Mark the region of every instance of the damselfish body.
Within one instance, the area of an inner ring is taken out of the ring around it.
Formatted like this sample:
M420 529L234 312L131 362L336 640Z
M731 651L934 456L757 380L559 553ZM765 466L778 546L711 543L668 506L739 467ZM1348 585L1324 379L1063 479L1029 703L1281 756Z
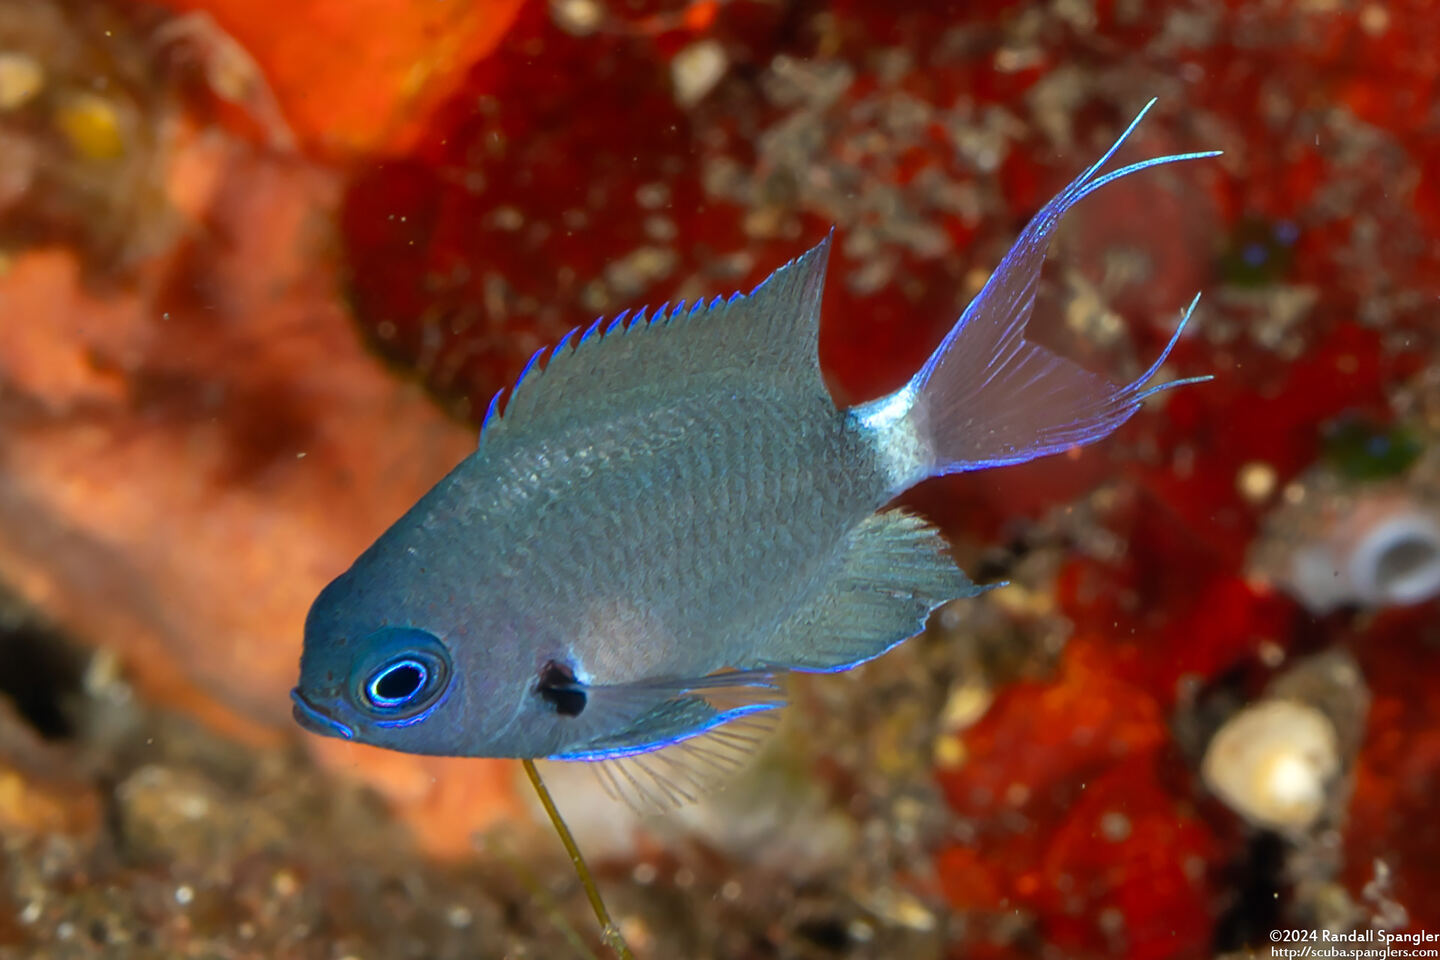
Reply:
M749 747L751 729L782 703L784 673L840 671L872 659L919 632L935 606L978 593L927 521L886 504L927 477L1021 462L1099 440L1128 419L1151 393L1201 378L1149 385L1176 340L1136 381L1117 385L1023 339L1051 233L1067 209L1109 182L1142 169L1215 153L1167 156L1100 173L1145 111L1114 146L1039 212L924 367L899 391L858 407L836 407L821 378L816 343L830 239L778 270L752 293L598 322L532 359L498 414L498 394L482 426L479 446L319 595L307 620L294 715L306 729L412 753L629 763L623 780L655 799L687 798L700 783L697 768L724 769Z

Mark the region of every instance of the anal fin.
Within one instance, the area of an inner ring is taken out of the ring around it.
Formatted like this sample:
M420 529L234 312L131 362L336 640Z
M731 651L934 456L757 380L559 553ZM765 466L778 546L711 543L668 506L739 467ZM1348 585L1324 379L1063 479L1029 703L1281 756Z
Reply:
M977 595L990 587L975 586L955 564L942 537L927 520L894 508L871 515L851 530L821 591L784 623L763 655L774 667L810 672L839 672L881 655L922 630L931 611L949 600Z

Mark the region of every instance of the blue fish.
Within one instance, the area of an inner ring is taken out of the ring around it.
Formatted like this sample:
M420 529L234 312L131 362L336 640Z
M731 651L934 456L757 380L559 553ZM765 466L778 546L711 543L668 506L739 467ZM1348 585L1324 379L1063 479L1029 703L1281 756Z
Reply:
M955 564L938 532L925 519L886 504L929 477L1028 461L1104 438L1131 417L1153 393L1206 377L1150 385L1196 305L1192 300L1163 354L1134 382L1117 385L1023 339L1049 239L1070 207L1118 178L1158 165L1218 155L1214 151L1160 157L1100 173L1149 109L1148 104L1110 150L1040 210L935 352L904 388L870 403L839 409L825 389L817 357L817 335L830 238L778 270L750 293L598 321L532 357L499 413L499 393L484 419L478 446L318 596L307 618L294 716L308 730L417 754L595 761L621 792L663 805L688 799L740 761L782 703L786 673L844 671L881 655L918 632L937 605L982 592Z

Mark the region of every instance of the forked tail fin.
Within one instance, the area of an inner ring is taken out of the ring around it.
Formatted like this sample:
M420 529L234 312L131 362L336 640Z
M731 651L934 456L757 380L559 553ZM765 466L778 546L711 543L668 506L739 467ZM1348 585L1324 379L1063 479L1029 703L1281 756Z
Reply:
M1024 339L1050 237L1062 217L1073 205L1108 184L1135 172L1169 163L1217 156L1219 151L1171 155L1138 162L1102 175L1098 172L1126 140L1156 101L1151 100L1109 150L1039 211L923 368L897 393L854 409L853 416L879 433L890 460L897 490L930 476L1027 461L1099 440L1111 433L1136 412L1144 399L1160 390L1210 379L1202 376L1148 386L1180 336L1199 298L1188 305L1169 344L1152 366L1131 384L1115 384Z

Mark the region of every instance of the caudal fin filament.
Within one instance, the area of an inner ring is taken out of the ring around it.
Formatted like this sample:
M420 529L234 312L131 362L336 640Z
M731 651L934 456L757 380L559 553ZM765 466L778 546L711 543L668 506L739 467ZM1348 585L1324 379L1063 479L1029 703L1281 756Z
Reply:
M1219 151L1177 154L1137 162L1105 174L1099 173L1155 103L1152 99L1106 153L1041 209L1030 222L987 282L922 369L897 393L855 409L856 419L882 436L900 489L928 476L1023 462L1103 439L1132 416L1146 398L1162 390L1211 379L1206 375L1156 384L1151 383L1179 339L1198 302L1198 294L1184 310L1174 335L1155 362L1135 381L1118 385L1024 339L1048 245L1058 222L1072 206L1104 186L1136 172L1171 163L1217 156Z

